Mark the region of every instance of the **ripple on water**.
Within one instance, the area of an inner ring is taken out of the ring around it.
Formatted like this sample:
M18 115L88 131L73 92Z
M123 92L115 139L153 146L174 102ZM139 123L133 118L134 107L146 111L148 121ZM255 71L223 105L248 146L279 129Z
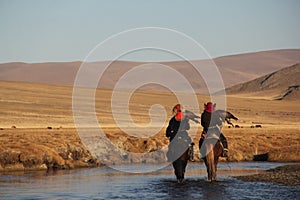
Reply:
M219 168L218 182L211 183L205 182L205 165L193 164L188 165L186 180L182 185L176 182L172 167L169 166L158 172L146 174L130 174L119 172L109 168L100 168L64 171L50 173L40 172L33 172L14 175L12 174L0 175L0 199L144 199L142 200L152 199L215 199L297 199L300 194L300 186L289 186L277 185L270 183L244 182L231 177L234 171L244 169L249 170L264 170L272 167L276 167L281 164L263 163L230 163L229 168L227 163L220 163ZM141 166L131 166L134 167L143 167Z

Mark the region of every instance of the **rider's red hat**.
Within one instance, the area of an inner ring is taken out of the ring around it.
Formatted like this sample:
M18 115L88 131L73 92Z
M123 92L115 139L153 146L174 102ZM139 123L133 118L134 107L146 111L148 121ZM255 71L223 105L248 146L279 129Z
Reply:
M173 112L181 112L181 105L179 104L175 105L173 108Z
M208 112L212 113L214 110L214 106L212 102L208 102L207 104L204 104L204 109Z

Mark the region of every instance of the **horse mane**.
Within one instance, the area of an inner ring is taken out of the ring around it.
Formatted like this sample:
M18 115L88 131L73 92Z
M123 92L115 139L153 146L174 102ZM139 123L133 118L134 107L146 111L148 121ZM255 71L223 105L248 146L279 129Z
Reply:
M231 119L236 120L238 120L238 118L233 115L233 114L228 111L222 110L216 110L215 113L217 113L219 115L223 122L225 122L226 120L226 122L234 127L233 122L232 124Z
M229 124L233 126L234 126L232 122L231 123L231 119L236 120L238 120L238 118L233 115L233 114L228 111L222 110L217 110L214 112L218 114L224 123L225 121ZM185 110L184 113L185 117L189 120L191 120L195 122L196 123L200 124L200 122L198 120L200 117L192 112L193 111Z
M201 118L195 114L191 111L187 110L185 110L184 114L186 117L186 118L191 120L195 122L196 123L201 123L196 119Z

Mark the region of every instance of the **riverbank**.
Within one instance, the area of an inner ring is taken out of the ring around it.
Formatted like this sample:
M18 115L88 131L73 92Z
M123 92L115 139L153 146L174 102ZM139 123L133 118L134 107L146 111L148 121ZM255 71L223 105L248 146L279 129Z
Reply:
M35 128L5 128L0 131L0 171L44 170L61 169L70 169L86 167L94 167L103 165L99 159L88 149L83 145L82 140L77 133L76 129L72 128L55 127ZM267 161L278 162L300 162L300 147L297 145L300 140L299 129L289 129L267 128L263 128L258 129L244 128L237 129L229 128L224 128L223 132L228 139L229 145L229 162L234 162L253 161L254 155L267 153L268 156ZM122 159L125 164L154 163L161 163L167 161L164 152L151 157L151 152L159 150L163 148L166 149L169 143L168 138L165 137L164 128L157 134L147 138L130 136L123 133L119 128L104 128L107 138L121 151L119 152L109 152L110 148L105 151L99 144L102 140L95 138L91 140L91 147L93 151L101 154L113 164L120 164L120 153L125 152L145 153L145 158L130 156L126 157L121 153ZM195 143L195 160L199 163L197 136L194 141ZM286 137L281 137L284 130ZM220 158L221 163L226 159Z
M52 128L48 127L43 129L31 129L25 128L21 129L17 128L4 129L0 130L0 171L11 171L34 170L42 170L69 169L100 166L101 164L83 145L78 135L74 133L74 129Z
M178 98L171 92L137 91L132 94L129 104L117 103L115 107L116 111L129 110L130 116L120 112L118 116L113 115L112 104L113 90L105 89L98 89L95 94L95 110L98 121L96 125L89 120L84 122L84 127L101 127L106 136L99 136L97 131L84 130L79 136L74 124L73 96L73 88L68 86L50 85L1 81L0 86L1 97L0 116L0 171L29 170L70 169L81 167L92 167L100 165L102 160L118 165L121 159L125 164L138 163L160 163L166 161L165 154L170 140L164 135L168 121L172 116L172 107L178 103ZM300 162L300 127L299 123L300 109L299 101L280 101L234 96L227 96L227 110L240 119L234 122L236 129L225 124L222 131L227 138L229 150L229 162L253 161L254 155L262 155L261 158L267 161L278 162ZM189 133L195 144L195 160L199 162L199 151L198 143L202 129L201 125L191 122ZM186 108L200 115L202 111L201 104L211 100L209 96L197 95L201 108L199 109L185 104ZM161 105L167 115L165 119L160 118L164 114L160 112L151 113L154 105ZM128 156L127 152L132 152L137 154ZM106 142L102 139L108 139L106 144L100 144ZM146 156L135 156L139 153ZM154 123L157 119L160 123ZM221 157L220 162L225 160ZM84 120L86 115L82 115ZM113 145L113 149L108 145ZM153 152L158 152L154 156Z
M269 182L278 184L289 185L300 185L300 164L295 164L293 165L288 165L277 167L276 168L267 170L257 174L252 175L240 176L236 176L235 178L245 181L252 182Z

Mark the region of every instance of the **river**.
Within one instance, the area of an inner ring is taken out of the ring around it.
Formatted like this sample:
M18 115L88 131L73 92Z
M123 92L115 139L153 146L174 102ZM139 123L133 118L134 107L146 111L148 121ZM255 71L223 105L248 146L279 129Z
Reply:
M149 199L247 199L297 199L300 195L300 186L287 186L269 183L251 182L245 182L235 179L233 176L240 174L256 173L263 170L283 165L282 163L254 162L243 162L241 163L220 163L218 166L218 181L213 183L205 182L206 170L203 163L189 163L187 170L185 181L183 184L178 184L173 173L173 168L168 166L158 171L150 173L128 173L122 172L106 167L87 169L66 170L45 172L44 171L8 173L4 173L0 174L0 199L6 200L11 199L93 199L140 199L144 200ZM123 167L127 168L134 168L151 167L151 165L132 165Z

